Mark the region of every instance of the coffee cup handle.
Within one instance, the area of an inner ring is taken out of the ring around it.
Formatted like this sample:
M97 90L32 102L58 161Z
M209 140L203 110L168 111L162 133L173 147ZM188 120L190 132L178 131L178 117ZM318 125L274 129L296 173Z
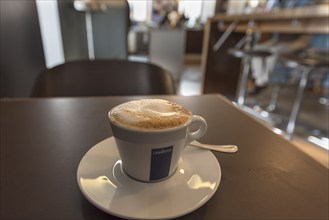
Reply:
M194 141L200 138L206 133L207 129L207 124L206 120L202 117L197 115L193 115L190 123L188 126L187 137L186 142L186 146L193 141ZM198 126L197 130L195 131L190 131L190 128L192 124L197 124Z

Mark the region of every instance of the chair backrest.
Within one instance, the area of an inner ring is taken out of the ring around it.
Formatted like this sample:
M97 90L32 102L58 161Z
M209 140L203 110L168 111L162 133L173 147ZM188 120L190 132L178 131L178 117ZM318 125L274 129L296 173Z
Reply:
M169 94L175 94L175 86L171 74L167 71L151 63L136 62L125 60L84 60L82 61L74 61L65 63L44 71L39 75L34 85L31 96L34 97L61 97L84 96L98 96L121 95L146 95Z

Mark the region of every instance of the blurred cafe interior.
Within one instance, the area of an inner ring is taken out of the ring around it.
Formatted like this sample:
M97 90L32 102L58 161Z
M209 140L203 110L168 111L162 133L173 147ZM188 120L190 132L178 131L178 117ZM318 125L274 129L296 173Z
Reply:
M14 0L1 0L1 38L1 99L36 97L35 86L41 73L60 65L81 60L113 59L156 64L170 73L175 85L175 95L190 96L217 92L236 104L235 105L289 140L304 151L323 163L328 163L328 154L318 154L318 151L328 150L329 68L329 25L328 20L329 0L145 0L69 0L65 1L53 0Z

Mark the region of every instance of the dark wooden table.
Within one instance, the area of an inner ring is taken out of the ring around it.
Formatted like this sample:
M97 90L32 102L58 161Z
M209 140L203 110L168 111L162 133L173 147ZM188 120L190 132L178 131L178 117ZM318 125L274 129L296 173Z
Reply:
M2 219L118 219L94 207L85 199L78 187L76 176L78 165L82 157L92 146L111 135L111 131L107 118L107 113L113 106L138 97L110 97L98 98L59 98L37 99L13 99L1 100L0 110L1 136L1 205L0 210ZM299 150L286 140L240 110L224 98L216 94L191 97L164 96L164 98L178 102L191 109L194 114L202 115L208 122L208 133L200 140L207 143L234 144L239 145L239 152L235 154L214 153L221 166L222 176L220 185L216 193L205 205L180 219L328 219L328 170Z

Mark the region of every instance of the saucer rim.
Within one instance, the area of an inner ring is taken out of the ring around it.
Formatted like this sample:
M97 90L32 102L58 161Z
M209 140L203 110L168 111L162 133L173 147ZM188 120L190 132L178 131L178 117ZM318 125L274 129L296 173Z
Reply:
M93 151L95 147L102 144L104 142L110 141L115 138L112 136L102 140L97 143L90 148L84 155L81 159L78 166L76 175L79 188L82 193L87 200L96 207L101 210L108 214L121 218L128 219L146 219L144 220L153 219L171 219L181 217L190 213L200 208L211 199L218 189L221 182L222 175L221 168L218 160L213 153L209 150L200 149L200 150L209 152L208 157L214 160L217 166L217 176L215 188L213 189L212 193L209 193L207 198L200 199L199 203L187 210L177 213L173 215L163 216L149 216L135 217L132 215L123 215L117 212L112 211L104 207L97 203L97 200L88 195L86 191L82 185L80 181L81 175L78 174L81 168L81 165L86 156ZM138 184L144 184L142 185L153 184L152 182L144 182L133 179L133 180L138 182ZM115 164L120 158L117 151L117 158L113 159L112 169ZM171 177L168 177L167 179L155 182L156 183L162 182L162 183L166 182L170 178L174 176L177 170L176 170ZM115 147L115 141L113 146L112 144L110 147L113 148ZM185 147L188 148L194 148L196 147L190 146ZM124 175L128 175L125 172ZM129 175L128 178L132 178ZM185 162L183 160L182 164Z

